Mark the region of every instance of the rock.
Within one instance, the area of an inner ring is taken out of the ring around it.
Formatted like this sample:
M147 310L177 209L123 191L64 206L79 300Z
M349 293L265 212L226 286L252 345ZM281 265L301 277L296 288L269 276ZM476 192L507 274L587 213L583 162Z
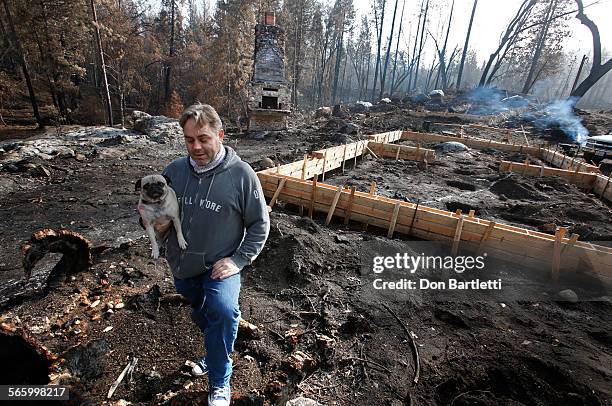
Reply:
M356 134L359 132L360 128L359 126L353 123L346 123L340 130L341 133L348 134Z
M265 169L274 167L275 165L274 161L271 159L267 157L265 157L258 162L258 164L261 169Z
M332 111L331 107L319 107L319 108L315 110L315 119L322 117L328 118L331 117L332 113Z
M350 241L347 237L340 235L336 235L335 237L335 241L339 243L349 243Z
M53 156L45 153L43 153L42 152L37 154L38 157L44 160L49 160L53 159Z
M322 406L321 404L314 400L309 398L303 397L299 397L294 399L290 400L286 403L286 406Z
M114 308L115 310L119 310L125 307L125 303L124 302L120 302L116 304L115 303Z
M465 145L459 142L451 141L450 142L446 142L442 143L435 147L436 151L443 153L451 153L464 152L469 151L469 148Z
M391 103L391 100L388 98L384 98L380 100L381 103L385 103L387 104Z
M372 106L372 103L364 101L357 101L353 107L352 105L351 111L355 113L364 113L368 111Z
M56 149L57 155L58 156L61 158L70 158L75 156L75 152L73 149L66 147L60 147Z
M577 295L573 290L569 289L566 289L559 292L558 293L559 298L563 301L569 302L572 303L577 303L579 299Z
M85 157L83 154L78 153L75 155L75 159L80 162L85 161L86 158Z
M440 99L444 97L445 95L442 89L436 89L434 90L433 90L427 95L433 99Z
M257 132L249 132L247 135L247 139L251 139L260 141L265 139L265 135L266 136L270 133L267 131L259 131Z

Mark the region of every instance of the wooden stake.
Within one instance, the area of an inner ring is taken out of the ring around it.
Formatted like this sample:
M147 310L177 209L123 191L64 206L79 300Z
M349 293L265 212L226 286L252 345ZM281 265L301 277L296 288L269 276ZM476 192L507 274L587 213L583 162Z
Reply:
M401 149L401 145L398 145L397 148L395 159L395 161L398 161Z
M540 168L539 177L542 177L544 173L544 165L541 165Z
M392 238L397 220L398 216L401 205L399 202L395 204L393 213L391 219L388 231L387 238Z
M374 181L372 181L370 186L370 190L369 194L372 196L376 196L376 182Z
M355 149L354 164L353 168L356 168L357 163L357 159L358 145L359 147L360 143L355 143Z
M463 215L458 218L457 223L453 240L452 250L451 253L452 256L456 256L457 254L459 244L461 237L462 229L464 221L465 216Z
M456 216L460 216L462 214L462 210L460 209L456 209L455 214Z
M606 183L600 194L600 199L602 199L610 183L612 175L612 171L610 175L609 175Z
M343 152L342 165L342 172L344 175L345 169L346 155L347 145L348 144L344 144Z
M415 221L418 213L418 209L420 204L420 199L418 199L415 208L414 215L413 215L410 227L408 234L410 235L412 232Z
M327 155L328 149L325 149L323 160L322 178L321 180L324 181L325 179L325 171L326 167Z
M579 235L577 234L572 234L568 242L563 248L561 252L561 254L565 253L568 249L572 247L577 241L579 237Z
M345 214L344 224L347 225L350 219L355 191L356 191L356 187L352 185L348 204Z
M307 153L306 155L305 153L302 169L301 176L301 180L305 180L306 170L307 163L308 157Z
M333 201L326 218L325 225L329 225L330 222L334 213L335 209L341 195L343 189L343 185L339 186L334 197Z
M489 239L491 234L494 229L496 224L494 221L490 221L489 225L486 230L481 239L478 247L477 252L480 253L485 242Z
M365 149L366 151L376 159L378 159L378 157L366 144Z
M560 266L561 260L560 262L560 257L562 245L562 241L567 229L563 227L561 227L556 230L553 251L551 275L553 282L557 282L559 278Z
M280 181L278 186L272 198L268 207L271 211L282 190L285 184L286 180L286 178L282 178Z
M314 210L314 206L316 195L317 182L318 178L318 174L315 174L313 178L311 196L309 210L309 218L311 218L312 220Z
M277 164L276 167L276 173L279 174L280 174L280 164Z
M475 209L474 211L473 209L469 211L468 216L468 217L473 218L475 214Z

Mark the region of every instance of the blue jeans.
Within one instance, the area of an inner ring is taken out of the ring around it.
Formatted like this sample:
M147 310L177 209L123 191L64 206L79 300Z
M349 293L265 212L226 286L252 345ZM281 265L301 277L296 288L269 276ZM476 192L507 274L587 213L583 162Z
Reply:
M212 387L228 386L232 373L232 362L230 355L233 350L241 314L238 301L241 283L240 272L222 280L209 278L212 270L208 270L205 274L186 279L174 278L176 290L190 301L192 308L192 318L204 334L204 344L206 351L206 361L209 371L209 382Z

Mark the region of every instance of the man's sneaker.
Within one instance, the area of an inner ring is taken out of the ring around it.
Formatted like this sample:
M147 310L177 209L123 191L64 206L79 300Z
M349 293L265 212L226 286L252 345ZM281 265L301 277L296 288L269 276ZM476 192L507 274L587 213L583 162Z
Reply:
M229 406L231 397L231 391L229 386L222 387L217 387L211 388L208 397L208 406Z
M208 367L206 363L205 357L200 358L202 359L197 360L194 367L193 367L191 372L193 376L199 377L200 376L206 375L208 372Z

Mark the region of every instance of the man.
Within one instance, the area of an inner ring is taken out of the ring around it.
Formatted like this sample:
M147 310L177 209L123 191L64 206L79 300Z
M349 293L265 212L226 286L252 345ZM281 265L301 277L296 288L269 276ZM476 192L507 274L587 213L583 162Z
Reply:
M233 149L222 144L224 133L218 113L210 106L205 104L196 104L186 108L179 121L183 131L186 148L189 156L176 159L167 166L162 173L169 178L180 204L183 233L188 244L187 250L181 250L178 245L176 233L169 223L158 223L155 228L167 242L167 259L174 276L176 290L191 302L193 320L203 332L206 351L206 356L201 358L192 370L192 374L199 376L209 373L209 390L208 404L212 406L229 405L231 396L230 379L232 372L232 361L230 357L236 337L240 315L238 300L240 288L240 270L254 260L261 251L269 233L269 217L261 185L253 169L239 158Z

